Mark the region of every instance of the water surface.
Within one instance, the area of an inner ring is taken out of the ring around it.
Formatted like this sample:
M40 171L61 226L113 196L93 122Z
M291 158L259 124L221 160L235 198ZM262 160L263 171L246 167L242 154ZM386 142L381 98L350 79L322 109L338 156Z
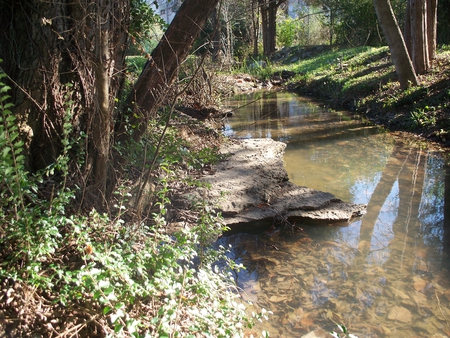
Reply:
M448 211L444 219L445 197L449 200L450 181L443 157L426 144L385 132L349 114L332 112L294 94L277 92L243 95L228 103L231 108L241 107L226 124L224 134L238 138L252 138L269 137L286 143L285 166L291 181L297 184L332 193L340 199L350 202L367 204L367 214L344 227L330 224L296 223L293 232L289 226L281 233L263 232L230 234L221 238L221 244L232 245L231 257L248 267L236 275L244 299L273 312L270 320L261 324L256 330L266 329L274 337L299 337L315 329L336 330L336 324L343 324L354 334L360 337L450 337L450 280L448 255L445 251L449 226Z

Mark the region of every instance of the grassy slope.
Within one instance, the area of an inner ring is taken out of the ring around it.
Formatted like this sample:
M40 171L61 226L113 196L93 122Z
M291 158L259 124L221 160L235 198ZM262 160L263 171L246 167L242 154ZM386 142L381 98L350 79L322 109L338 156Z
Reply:
M390 129L413 132L446 146L450 146L450 51L438 50L438 56L428 74L420 76L420 85L401 92L394 67L391 61L388 47L359 47L343 49L327 49L319 48L320 54L315 54L313 49L306 53L297 47L297 58L300 53L309 57L290 63L295 55L290 55L271 67L272 72L290 71L297 74L286 83L289 89L304 95L312 96L326 102L332 109L348 109L361 114L376 123L384 125Z

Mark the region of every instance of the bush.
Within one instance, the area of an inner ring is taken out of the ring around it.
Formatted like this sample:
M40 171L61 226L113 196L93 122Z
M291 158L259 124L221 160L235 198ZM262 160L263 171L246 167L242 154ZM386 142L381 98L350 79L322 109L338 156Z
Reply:
M68 153L72 143L67 139L72 127L69 122L72 112L71 103L67 102L64 151L55 164L33 176L25 170L24 144L20 139L17 125L7 93L9 88L0 81L0 167L1 189L0 230L0 255L2 259L0 278L2 286L0 310L8 314L4 326L7 335L26 336L32 333L44 336L78 336L167 337L194 337L198 332L207 337L226 337L243 335L243 329L252 326L254 318L249 316L235 289L231 271L238 267L226 257L224 248L218 251L210 249L211 234L219 234L224 228L221 217L204 201L198 201L193 205L198 216L198 224L173 236L165 233L165 205L169 202L165 182L158 193L158 210L152 216L152 226L137 221L126 223L123 218L128 200L131 196L119 188L115 214L107 215L92 211L88 215L69 214L68 210L77 191L67 188L66 181L69 174ZM53 195L46 199L45 190L52 183ZM224 269L219 269L215 263L219 260L227 262ZM55 172L61 179L53 183ZM171 177L169 167L166 167L167 177ZM265 315L264 311L254 317L259 318ZM0 73L0 80L6 75Z

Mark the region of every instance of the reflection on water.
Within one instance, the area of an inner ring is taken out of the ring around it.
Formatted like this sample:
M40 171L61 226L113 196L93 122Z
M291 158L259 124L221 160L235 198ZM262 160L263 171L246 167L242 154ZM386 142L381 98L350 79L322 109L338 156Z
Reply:
M315 329L336 330L336 323L343 324L354 334L360 337L450 337L450 277L444 243L448 239L449 207L445 208L445 196L449 195L449 175L445 175L445 163L441 156L421 145L391 135L343 114L331 113L305 100L288 93L265 93L269 98L254 101L254 97L244 96L230 103L231 107L244 106L226 123L225 134L235 137L270 137L287 143L285 165L290 178L294 183L329 192L344 200L368 205L366 215L345 227L327 225L297 224L302 230L295 233L287 232L271 237L265 233L245 233L231 234L222 238L221 244L232 245L231 256L248 268L237 274L237 281L245 299L274 312L270 321L262 324L258 329L268 330L272 337L299 337Z

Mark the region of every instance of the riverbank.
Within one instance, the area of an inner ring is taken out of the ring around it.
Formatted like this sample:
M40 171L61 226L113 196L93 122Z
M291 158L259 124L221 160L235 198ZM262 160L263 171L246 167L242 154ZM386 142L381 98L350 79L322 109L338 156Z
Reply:
M280 227L293 224L299 220L312 220L321 222L346 224L353 219L365 213L366 205L348 203L337 198L332 194L302 186L298 186L289 181L283 162L283 158L286 144L268 138L260 139L226 140L219 149L220 153L227 159L211 165L211 170L201 177L200 181L210 188L185 191L181 190L179 194L172 199L172 205L178 210L186 214L191 209L190 200L205 199L219 211L223 217L226 225L234 230L238 230L250 223L259 222L260 227L265 225Z
M285 48L274 54L268 68L258 70L262 78L293 92L312 97L334 110L349 110L393 131L405 131L434 142L445 148L450 147L450 52L448 47L439 49L432 67L427 74L419 76L420 85L403 91L400 88L388 47L380 47L332 48L327 46ZM253 74L258 77L258 71Z

